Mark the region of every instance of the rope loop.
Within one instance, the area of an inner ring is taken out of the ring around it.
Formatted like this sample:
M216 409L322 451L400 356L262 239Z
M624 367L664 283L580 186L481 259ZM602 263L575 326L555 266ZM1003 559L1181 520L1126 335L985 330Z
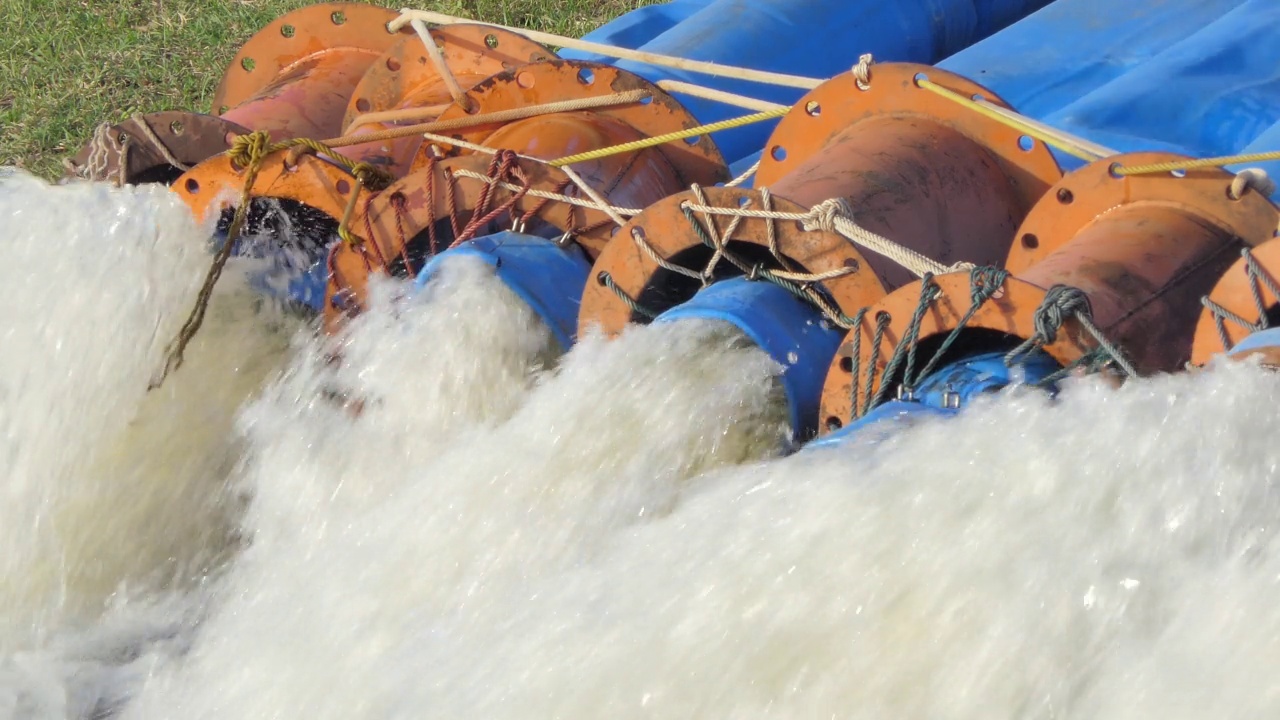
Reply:
M380 192L391 185L395 177L385 170L367 162L358 162L351 169L351 173L362 186L373 192Z
M855 83L860 90L866 90L870 89L870 66L875 62L871 53L865 53L860 56L857 64L852 67L851 71L855 79Z
M854 214L853 208L845 197L836 197L821 202L811 208L802 224L803 229L810 232L817 230L830 233L840 234L836 224L837 218L843 218L853 222Z
M260 162L270 152L270 134L266 131L254 131L236 137L226 154L235 168L241 170L248 168Z
M1265 197L1271 196L1276 190L1276 184L1262 168L1246 168L1237 173L1232 181L1229 192L1229 197L1234 200L1240 200L1248 189L1252 189Z
M1091 305L1087 295L1080 289L1058 283L1047 291L1041 305L1034 313L1035 338L1039 344L1051 344L1056 341L1058 331L1068 317L1073 316L1084 318L1092 318Z

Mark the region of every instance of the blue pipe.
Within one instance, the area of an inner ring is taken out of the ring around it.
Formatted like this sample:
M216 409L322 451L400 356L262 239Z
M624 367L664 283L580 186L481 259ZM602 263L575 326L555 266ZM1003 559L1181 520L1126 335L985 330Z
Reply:
M678 57L822 79L850 70L862 53L871 52L881 61L906 61L933 64L1048 3L1043 0L703 0L701 9L647 41L637 49ZM561 57L610 63L653 81L674 79L787 105L795 104L805 90L730 79L599 56L591 53L563 50ZM776 121L716 133L713 138L730 164L761 148L776 123ZM677 99L705 124L750 112L722 103L676 94ZM585 36L586 40L627 46L637 38L629 13Z
M816 434L819 412L818 403L826 374L844 335L824 320L818 311L776 284L739 277L715 283L699 291L692 299L661 314L654 320L655 324L694 319L707 319L726 322L738 328L783 368L781 379L786 396L793 435L799 441Z
M1280 348L1280 328L1270 328L1252 333L1231 348L1227 355L1232 358L1247 352L1261 349L1274 348Z
M1037 350L1022 356L1015 364L1006 365L1004 352L990 352L966 357L944 365L918 383L907 398L889 401L877 406L862 417L838 430L808 444L804 449L836 446L856 438L878 442L883 436L932 417L954 417L979 396L997 392L1011 386L1041 383L1060 369L1060 365L1043 351ZM1047 389L1051 394L1055 389L1050 385Z
M437 275L443 262L450 258L469 256L479 258L493 267L498 278L532 309L549 328L564 351L568 351L576 341L577 320L581 298L592 265L577 245L561 246L545 238L508 231L504 231L469 241L433 257L420 272L415 281L415 288L421 290Z

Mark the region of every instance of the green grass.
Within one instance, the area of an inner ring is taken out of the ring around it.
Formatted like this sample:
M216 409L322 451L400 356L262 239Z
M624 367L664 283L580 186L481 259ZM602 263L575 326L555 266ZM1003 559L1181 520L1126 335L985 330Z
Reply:
M240 46L260 28L291 9L313 4L312 0L0 0L0 157L0 165L15 165L50 179L62 176L62 159L74 155L101 121L120 122L133 113L175 109L208 111L208 102L225 68ZM445 0L425 3L372 3L394 8L413 6L478 19L579 37L617 14L660 0Z

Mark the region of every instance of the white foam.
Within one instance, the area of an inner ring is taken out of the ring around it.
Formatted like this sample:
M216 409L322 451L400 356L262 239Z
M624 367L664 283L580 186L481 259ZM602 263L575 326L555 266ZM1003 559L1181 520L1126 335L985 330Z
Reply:
M342 341L342 365L325 365L323 344L303 339L293 345L288 372L240 417L244 462L231 474L240 499L155 506L146 516L233 519L246 544L206 583L119 595L108 610L45 618L25 650L0 661L0 717L79 717L114 706L127 718L717 718L1269 718L1280 706L1273 666L1280 657L1280 547L1274 539L1280 455L1271 433L1280 379L1248 365L1134 382L1119 391L1078 382L1055 404L1038 395L987 399L958 420L930 420L889 438L775 458L783 433L773 362L714 325L684 324L634 329L612 343L591 336L558 362L548 332L477 263L456 262L427 296L398 298L399 286L374 284L379 298ZM83 351L55 371L28 360L25 405L90 430L110 412L71 417L81 397L127 398L128 382L62 383L102 362ZM21 529L39 538L39 519L78 486L55 442L33 424L6 446L29 467L63 472L28 504ZM147 547L150 529L133 520L107 532L95 518L129 506L137 480L81 509L100 541ZM109 350L113 373L145 382L156 352L115 341L102 320L79 341ZM86 278L117 293L163 256L128 259L143 268ZM28 313L19 331L38 338L46 315ZM45 297L58 323L77 322L58 297ZM359 415L329 398L332 390L365 402ZM136 316L151 319L158 305L134 299ZM112 570L132 583L138 573L126 565Z

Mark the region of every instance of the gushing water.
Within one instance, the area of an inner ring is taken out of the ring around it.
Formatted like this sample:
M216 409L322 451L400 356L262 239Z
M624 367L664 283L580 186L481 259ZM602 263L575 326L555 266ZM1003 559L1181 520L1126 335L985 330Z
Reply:
M375 283L373 307L333 342L259 304L235 282L223 290L187 364L156 394L144 390L205 269L204 236L162 190L44 187L16 177L0 184L0 212L17 234L2 276L21 309L5 316L0 402L5 478L0 576L0 717L237 718L847 717L852 718L1269 718L1280 706L1273 663L1280 658L1280 546L1273 537L1280 504L1269 424L1280 396L1280 379L1247 364L1134 382L1119 390L1081 380L1054 402L1037 395L990 398L957 420L928 422L881 439L781 456L784 418L771 361L720 326L695 324L634 328L612 342L591 335L563 356L545 328L479 264L454 261L428 291L409 297L394 283Z

